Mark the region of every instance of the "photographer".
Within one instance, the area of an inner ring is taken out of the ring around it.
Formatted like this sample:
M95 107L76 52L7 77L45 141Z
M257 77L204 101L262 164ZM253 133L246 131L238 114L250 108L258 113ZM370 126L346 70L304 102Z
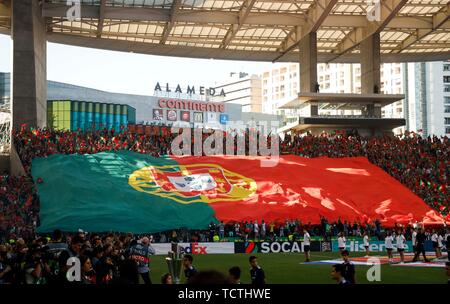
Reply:
M8 256L7 247L4 245L0 245L0 285L3 284L7 284L11 283L13 272L13 267L11 259Z
M147 237L143 237L142 239L130 247L128 257L136 262L138 266L138 271L140 275L146 284L152 284L150 277L149 271L150 255L154 255L155 251L150 244L150 239Z
M43 258L43 255L45 255L45 248L38 245L34 244L31 248L26 258L25 264L23 269L25 278L25 284L46 284L49 276L51 272L50 268L47 263Z
M68 259L72 257L76 257L79 258L80 253L83 242L83 239L79 236L77 235L72 238L70 247L66 250L65 250L60 253L58 258L59 270L57 277L58 284L59 283L68 283L66 276L69 267L67 264Z

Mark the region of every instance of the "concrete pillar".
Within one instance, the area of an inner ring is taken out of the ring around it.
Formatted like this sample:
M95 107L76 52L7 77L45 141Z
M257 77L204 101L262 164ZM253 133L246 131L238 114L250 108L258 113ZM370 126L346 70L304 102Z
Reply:
M378 89L379 94L381 89L380 74L380 34L374 34L362 41L360 45L361 67L361 93L375 93L375 85Z
M300 80L300 92L316 92L315 88L317 81L317 34L314 32L307 34L300 42L299 47L300 56L299 59L299 64L300 72L299 70ZM309 104L310 116L318 116L318 104Z
M381 118L381 105L376 103L371 104L367 105L367 113L364 114L369 117Z
M318 116L318 104L314 103L316 104L310 104L310 115L313 116Z
M25 123L31 126L35 126L42 127L46 125L47 93L46 56L46 24L41 12L40 1L30 0L12 0L12 27L11 34L13 41L13 64L11 80L12 80L12 90L11 94L13 127L16 128Z
M380 34L374 34L362 41L360 45L361 67L361 90L362 94L367 93L381 93L380 68ZM372 103L367 108L369 117L374 117L381 118L381 108L379 104Z
M299 46L300 58L299 57L300 91L303 92L315 92L315 86L317 82L317 36L315 32L312 32L305 36L300 42Z

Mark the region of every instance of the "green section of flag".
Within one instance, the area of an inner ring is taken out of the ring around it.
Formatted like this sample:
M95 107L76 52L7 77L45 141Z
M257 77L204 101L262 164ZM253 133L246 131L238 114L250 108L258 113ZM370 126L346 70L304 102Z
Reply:
M38 232L50 232L57 228L66 231L74 231L80 228L87 231L98 232L114 231L138 233L163 231L180 228L205 229L211 221L216 222L213 211L208 204L202 203L181 204L170 199L157 196L147 193L137 191L128 184L128 178L133 172L147 166L177 165L177 162L169 158L158 158L127 151L80 155L53 155L47 158L37 158L32 161L32 176L35 181L41 176L43 183L37 183L41 206L40 216L41 222Z

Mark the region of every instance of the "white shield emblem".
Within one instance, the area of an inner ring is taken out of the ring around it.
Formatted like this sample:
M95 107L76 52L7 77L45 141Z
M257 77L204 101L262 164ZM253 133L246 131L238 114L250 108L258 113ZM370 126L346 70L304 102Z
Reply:
M184 192L202 191L215 189L217 185L215 181L212 176L208 173L204 173L200 174L194 174L186 176L169 176L168 178L170 181L179 191Z

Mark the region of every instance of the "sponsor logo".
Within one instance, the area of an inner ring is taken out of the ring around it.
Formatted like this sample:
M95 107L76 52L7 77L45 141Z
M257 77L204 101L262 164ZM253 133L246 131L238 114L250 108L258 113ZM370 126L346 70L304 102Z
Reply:
M353 241L348 242L345 248L351 252L365 252L365 249L363 241L351 240ZM384 241L371 241L373 242L369 242L369 251L372 252L382 252L386 250ZM412 245L411 241L407 241L405 244L405 251L410 251L408 250L412 248ZM334 252L338 251L338 245L337 241L333 241L332 248ZM397 249L395 243L393 245L395 251Z
M303 244L299 242L274 242L270 243L266 242L262 242L264 243L261 243L260 252L263 253L296 253L303 252Z
M153 120L159 120L157 121L163 120L163 110L159 109L154 109L153 112Z
M194 112L194 122L199 123L203 123L203 113L201 112Z
M181 246L180 251L183 254L207 254L207 246L202 246L197 243L191 243L190 246L186 246L186 247Z
M257 253L258 251L258 246L253 242L246 242L245 245L245 253L248 254L253 253Z
M188 111L181 111L181 120L186 122L190 122L190 112Z
M220 114L220 123L223 124L227 124L228 120L229 120L228 115L229 114Z
M167 113L167 120L172 121L176 121L177 119L177 112L174 110L168 110Z
M331 242L324 242L326 241L320 243L321 245L321 251L324 252L332 251L332 249Z

